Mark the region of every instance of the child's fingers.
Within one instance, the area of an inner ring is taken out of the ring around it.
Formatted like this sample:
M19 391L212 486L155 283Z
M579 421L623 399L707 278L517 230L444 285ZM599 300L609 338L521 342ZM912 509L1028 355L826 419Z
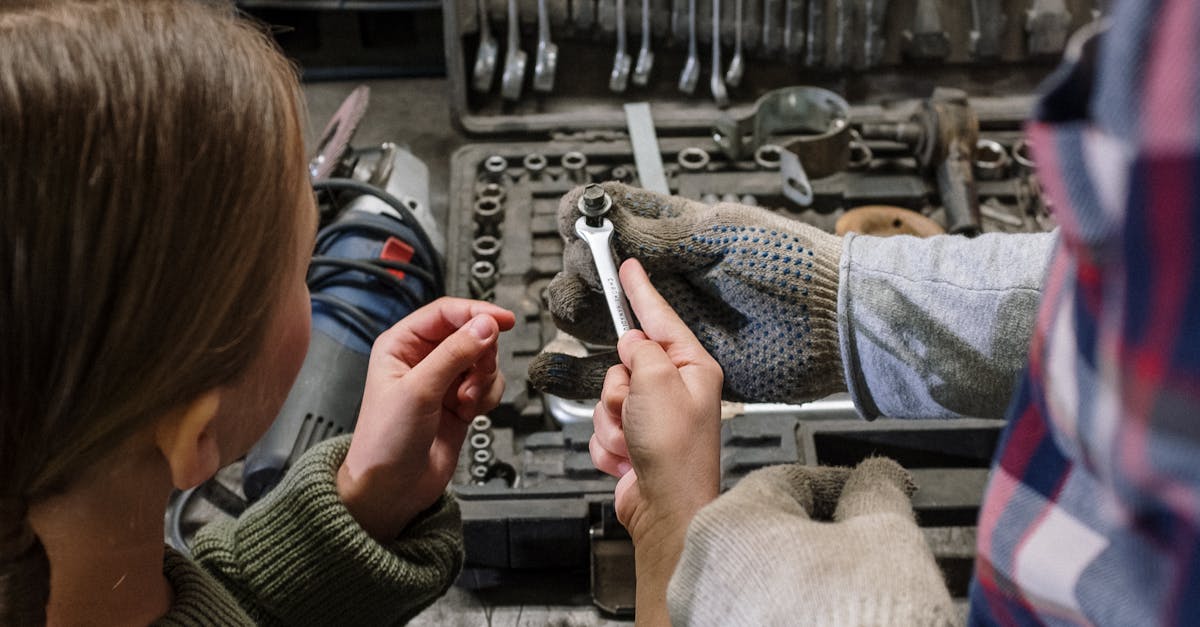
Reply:
M593 413L594 437L604 449L622 457L629 458L629 453L623 430L621 414L623 404L629 392L629 374L623 365L618 364L610 368L606 377L600 400L597 404Z
M589 440L589 449L591 458L595 467L599 470L611 476L619 478L628 472L632 469L632 465L629 459L618 455L604 448L599 442L595 435Z

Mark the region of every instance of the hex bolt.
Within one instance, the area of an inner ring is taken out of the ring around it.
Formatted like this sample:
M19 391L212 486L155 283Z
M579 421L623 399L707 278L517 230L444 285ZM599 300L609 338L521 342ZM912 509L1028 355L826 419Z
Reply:
M577 209L585 216L588 226L598 228L603 226L604 218L611 209L612 205L612 199L599 184L590 184L585 187L582 195L577 203Z
M561 159L561 164L568 177L576 183L581 184L588 182L588 174L586 169L588 162L587 158L583 153L576 151L572 151L564 154Z

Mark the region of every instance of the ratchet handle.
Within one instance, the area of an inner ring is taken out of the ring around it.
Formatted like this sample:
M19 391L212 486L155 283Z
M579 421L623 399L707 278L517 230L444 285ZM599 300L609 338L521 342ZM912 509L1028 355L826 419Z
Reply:
M588 244L597 270L613 324L618 338L633 328L632 323L634 319L628 302L621 287L615 257L611 247L611 240L613 232L612 223L605 218L600 228L587 225L586 218L582 217L576 221L576 234Z

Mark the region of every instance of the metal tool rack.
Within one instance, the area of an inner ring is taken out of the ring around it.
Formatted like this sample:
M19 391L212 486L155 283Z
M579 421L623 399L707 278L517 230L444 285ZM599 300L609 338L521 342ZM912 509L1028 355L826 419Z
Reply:
M728 200L758 205L829 230L850 207L874 204L900 206L952 225L950 189L941 183L932 156L922 156L919 122L937 95L965 107L975 132L966 148L978 231L1029 232L1052 228L1021 131L1037 83L1053 68L1071 30L1099 17L1105 7L1080 0L985 1L891 0L458 0L445 5L445 38L455 120L464 132L481 140L452 155L448 216L448 293L495 301L517 313L517 325L501 345L500 364L509 386L499 407L469 438L453 488L461 502L467 546L467 582L493 581L518 572L582 573L594 603L607 613L626 614L633 610L632 548L612 510L613 480L593 469L588 454L590 407L540 395L526 383L526 365L556 334L545 304L545 287L561 266L562 245L556 215L559 197L584 182L615 180L644 185L633 153L647 138L629 136L624 103L649 101L668 191L705 202ZM851 465L872 454L890 455L912 471L921 487L914 497L917 514L954 594L964 596L973 557L975 517L1001 424L992 420L863 422L843 397L800 407L745 407L722 427L722 484L727 488L754 468L789 462ZM795 146L821 129L777 129L770 138L754 138L748 129L768 111L760 97L794 84L822 88L845 98L845 141L829 169ZM811 202L798 206L782 173L790 150L809 172ZM729 147L728 128L742 128L748 146ZM654 55L648 70L643 48Z

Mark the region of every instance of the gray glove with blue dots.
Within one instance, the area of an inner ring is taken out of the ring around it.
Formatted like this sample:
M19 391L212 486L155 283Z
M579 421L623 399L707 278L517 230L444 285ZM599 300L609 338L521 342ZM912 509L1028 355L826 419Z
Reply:
M666 196L616 183L603 184L614 203L608 217L614 225L614 248L619 258L637 257L649 273L653 283L724 370L724 399L751 402L804 402L846 389L837 338L837 300L841 238L763 209L727 203L711 206L677 197ZM548 286L550 310L557 326L582 341L613 346L616 340L591 253L574 232L581 187L563 197L559 211L559 227L565 241L563 269ZM538 389L567 398L598 398L606 369L616 361L615 353L579 358L557 353L541 353L529 367L530 382Z

